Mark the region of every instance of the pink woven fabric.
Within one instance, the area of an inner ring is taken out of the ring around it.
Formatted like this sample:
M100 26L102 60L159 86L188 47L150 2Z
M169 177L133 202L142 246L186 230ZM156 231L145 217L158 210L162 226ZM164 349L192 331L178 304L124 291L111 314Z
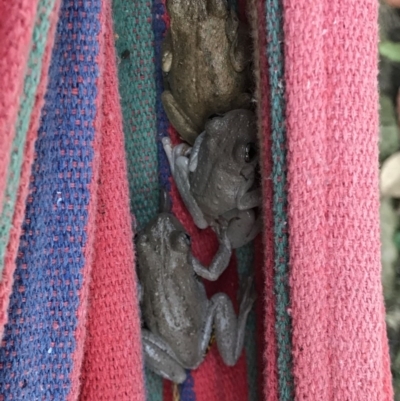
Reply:
M100 147L100 165L94 255L89 294L89 309L86 327L87 331L82 376L82 387L79 400L114 401L145 401L145 396L141 342L139 310L136 295L137 291L131 223L123 136L121 111L119 101L118 84L110 5L109 1L105 1L105 37L104 50L105 58L103 97L102 137Z
M304 0L285 0L285 21L288 161L290 252L293 329L293 351L296 400L371 400L384 401L393 399L391 387L380 272L378 173L377 52L377 1L369 0L361 3L350 0L318 0L311 2Z
M16 204L10 233L10 237L5 256L5 263L0 282L0 338L2 338L4 327L8 320L7 311L13 283L13 276L16 266L16 259L25 211L26 200L28 196L29 188L29 182L34 155L34 151L39 125L41 109L44 103L44 97L47 85L48 72L55 35L58 18L58 13L60 5L60 0L57 0L51 15L51 24L43 60L40 83L37 90L34 108L33 108L25 145L23 162L21 172L20 184L17 196Z
M1 40L0 51L0 165L0 213L2 209L4 193L6 183L7 171L10 159L10 151L15 132L15 125L22 91L29 52L32 34L38 2L38 0L0 0L0 36Z

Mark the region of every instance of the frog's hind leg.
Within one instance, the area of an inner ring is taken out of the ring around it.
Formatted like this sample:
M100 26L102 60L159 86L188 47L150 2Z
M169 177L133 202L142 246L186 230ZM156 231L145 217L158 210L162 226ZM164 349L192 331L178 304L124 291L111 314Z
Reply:
M237 318L231 301L227 295L222 293L218 293L213 296L210 301L213 306L213 320L217 344L219 352L225 364L229 366L234 366L239 358L243 348L247 318L255 300L255 294L251 278L249 278L246 283L245 291L240 306L239 316Z
M201 262L195 257L192 254L188 257L190 258L190 262L193 267L194 272L201 277L210 281L216 281L225 270L228 266L231 257L232 251L231 242L227 234L227 229L220 229L220 233L216 232L219 238L219 248L211 263L208 267L203 266Z
M193 125L192 121L190 119L177 103L173 95L170 90L165 90L162 94L161 98L162 100L163 106L168 118L181 137L186 141L191 144L193 144L199 133L197 127Z
M142 329L142 338L145 363L149 369L164 378L179 384L184 382L186 375L185 369L178 363L172 351L168 345L163 342L164 341L146 329Z
M163 146L171 167L171 171L179 192L183 200L197 227L201 229L207 228L208 224L202 212L190 192L189 171L189 158L185 156L180 156L172 147L170 138L166 137L162 139Z

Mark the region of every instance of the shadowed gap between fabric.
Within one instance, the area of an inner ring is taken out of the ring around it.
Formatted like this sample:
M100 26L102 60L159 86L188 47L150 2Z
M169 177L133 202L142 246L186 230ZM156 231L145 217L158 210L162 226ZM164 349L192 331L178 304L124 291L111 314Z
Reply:
M248 363L248 377L249 383L248 387L250 400L256 400L258 394L257 375L255 339L254 337L256 329L255 322L255 313L253 310L249 316L247 326L247 333L244 346ZM155 52L156 56L155 61L158 68L159 83L157 87L162 89L158 91L158 96L161 96L163 85L161 67L161 47L166 27L169 22L165 7L165 1L155 2L158 12L164 17L160 17L157 13L153 19L153 25L155 33ZM249 267L252 265L253 255L253 245L250 244L236 251L239 264L238 268L242 278L244 278L248 272ZM169 175L169 168L162 145L160 151L159 163L161 172L167 171ZM160 97L158 104L160 108L159 116L159 129L165 125L170 125L163 110ZM181 393L187 397L194 397L194 394L189 396L187 390ZM171 126L171 131L176 138L176 134ZM158 22L163 19L166 24L161 24ZM161 137L165 136L165 132L161 130ZM192 382L190 376L186 382ZM168 386L171 385L167 383L164 385ZM242 14L244 14L244 9L242 9ZM165 167L161 164L165 162ZM170 394L170 392L165 393Z

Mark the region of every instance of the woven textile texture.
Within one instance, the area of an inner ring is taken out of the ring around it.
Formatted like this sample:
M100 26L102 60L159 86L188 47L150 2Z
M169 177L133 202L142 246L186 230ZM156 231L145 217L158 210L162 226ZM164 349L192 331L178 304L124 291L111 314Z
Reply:
M31 42L33 28L39 0L17 0L13 1L3 0L0 3L0 35L2 43L0 49L0 86L2 89L0 96L0 211L2 210L4 198L4 191L6 187L8 166L10 162L12 145L15 132L15 127L24 80Z
M312 2L285 0L285 73L287 100L288 181L288 200L291 276L291 313L293 321L293 358L296 400L393 400L384 321L382 291L380 280L380 263L378 175L377 50L377 1L369 0L361 4L348 0L321 0Z
M27 69L16 126L15 134L10 152L11 154L7 171L5 193L5 199L2 210L0 212L0 276L4 267L4 260L6 248L9 239L10 227L14 213L15 204L17 196L27 134L37 91L40 81L43 57L45 50L49 31L51 24L51 16L55 4L55 0L41 0L38 9L33 33L31 50L29 54Z
M45 49L38 53L34 52L38 58L37 63L25 78L25 83L29 80L32 84L31 74L37 79L37 74L40 73L40 80L35 89L33 107L29 109L31 98L27 96L20 106L25 108L24 119L20 120L25 125L25 119L29 119L28 131L25 135L25 144L21 144L17 151L23 150L22 160L10 158L11 164L17 160L17 171L10 176L11 167L8 168L8 175L13 184L17 181L19 186L9 191L10 203L6 203L3 208L10 208L9 212L11 216L3 214L4 220L2 218L4 232L2 232L0 243L4 246L1 271L0 290L0 338L2 337L4 326L7 321L8 316L7 312L16 264L16 259L22 227L28 191L34 152L34 146L37 136L40 115L44 100L47 83L48 71L54 39L60 1L53 2L53 7L50 14L46 13L49 20L43 19L43 11L36 16L40 17L36 21L35 31L37 35L33 37L31 47L37 49L38 45L43 46L43 34L47 32ZM10 217L12 217L11 225L5 224ZM22 126L22 133L26 127ZM35 40L40 42L36 45ZM39 71L34 70L41 67ZM12 198L15 204L11 203Z
M350 0L308 2L304 0L241 0L229 2L252 28L256 103L261 161L264 231L253 243L234 252L229 266L219 280L205 284L208 297L222 290L231 298L236 312L242 279L254 272L258 299L248 323L244 351L235 367L225 367L214 342L200 367L188 373L187 381L177 387L146 370L143 365L134 253L134 236L158 211L160 187L168 191L174 212L191 236L193 254L207 266L219 247L214 231L196 229L173 182L160 140L168 134L176 145L180 140L165 115L162 105L161 46L169 21L164 0L72 0L0 1L0 31L6 45L1 47L0 80L4 89L0 99L0 175L0 240L4 264L0 284L0 400L114 401L284 401L295 400L320 401L388 401L393 398L380 275L377 120L377 3L367 0L362 8Z
M88 304L87 334L85 344L84 361L81 376L82 386L79 401L141 401L145 400L143 368L139 320L139 311L136 294L137 290L134 263L132 223L130 216L129 198L121 111L119 101L118 84L111 15L111 6L108 1L104 12L105 26L103 85L101 141L99 145L100 166L98 184L98 198L96 218L96 233L92 273L90 279L90 286Z
M0 393L4 400L18 400L49 399L66 400L69 394L77 394L81 354L78 340L85 314L80 308L85 294L84 278L90 262L91 240L93 234L89 225L91 208L94 197L91 186L93 179L93 144L95 133L100 131L96 121L97 86L100 24L99 16L101 8L100 1L65 1L62 5L49 75L49 82L37 142L26 212L19 249L13 288L8 309L9 321L6 326L0 354Z
M156 91L154 54L154 35L152 27L152 2L141 0L133 1L113 0L113 14L116 38L115 45L119 62L118 67L125 139L125 143L132 214L135 220L134 224L136 231L141 229L158 213L159 197L158 148L156 138L157 134ZM162 401L163 387L162 379L146 369L146 378L147 396L149 401Z

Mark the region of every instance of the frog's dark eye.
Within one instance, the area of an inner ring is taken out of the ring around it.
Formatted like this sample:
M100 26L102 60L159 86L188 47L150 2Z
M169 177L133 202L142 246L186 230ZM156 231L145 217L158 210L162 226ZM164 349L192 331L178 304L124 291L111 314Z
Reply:
M182 233L181 236L183 241L185 241L187 245L191 245L191 237L186 233Z
M257 148L255 143L251 142L250 142L246 144L245 151L245 161L246 163L250 163L255 160L255 159L257 156Z
M217 114L213 114L208 117L208 120L213 120L215 118L221 117L224 115L220 114L216 113Z

